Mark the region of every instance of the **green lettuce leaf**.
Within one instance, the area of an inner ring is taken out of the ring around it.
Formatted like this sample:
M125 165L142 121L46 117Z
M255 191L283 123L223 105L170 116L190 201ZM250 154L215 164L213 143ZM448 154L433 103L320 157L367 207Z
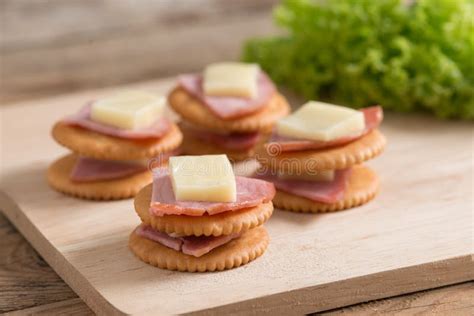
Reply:
M415 111L427 111L443 118L453 118L474 119L474 0L380 0L376 1L370 0L287 0L275 8L274 15L276 23L288 31L288 35L273 38L249 40L244 46L243 60L259 63L277 83L287 86L308 99L321 99L358 108L378 103L387 109L404 112Z

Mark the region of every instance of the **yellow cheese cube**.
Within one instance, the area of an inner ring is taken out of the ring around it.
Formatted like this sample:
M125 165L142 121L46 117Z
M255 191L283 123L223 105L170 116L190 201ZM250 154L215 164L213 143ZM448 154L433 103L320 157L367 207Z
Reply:
M328 141L347 136L360 135L365 127L364 114L360 111L340 106L314 101L309 101L299 109L288 117L284 118L277 123L277 133L284 136L320 141Z
M97 122L124 129L136 129L148 127L156 121L163 113L165 106L165 98L141 91L124 91L102 99L100 99L93 103L91 111L91 119Z
M236 181L232 166L226 155L204 155L202 156L183 156L171 157L169 160L169 171L172 182L174 193L177 200L188 201L225 202L236 202Z
M203 82L203 87L205 95L218 96L229 96L251 98L255 98L258 94L258 78L260 70L259 66L256 64L250 64L234 62L224 62L208 65L204 71Z
M324 181L329 182L334 180L335 175L335 171L333 170L329 170L310 172L290 173L288 171L284 171L280 170L278 173L278 177L282 179L295 180L302 180L319 182L320 181Z

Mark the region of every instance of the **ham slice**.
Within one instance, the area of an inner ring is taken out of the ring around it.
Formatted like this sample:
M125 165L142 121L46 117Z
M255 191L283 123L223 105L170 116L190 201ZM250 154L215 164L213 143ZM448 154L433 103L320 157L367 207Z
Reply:
M201 256L222 245L223 245L240 236L240 234L230 234L232 235L210 236L195 236L181 237L183 243L181 251L185 254L191 255L197 257Z
M256 98L252 99L237 97L227 97L211 96L205 95L202 86L202 75L198 74L193 74L183 75L179 77L178 82L180 86L207 106L208 109L218 117L225 120L229 120L239 118L256 112L264 107L275 92L276 90L275 86L268 76L264 72L260 72L258 80L258 94Z
M236 234L217 236L201 236L173 237L165 233L154 230L153 228L142 224L135 231L136 234L140 236L159 243L167 247L195 257L200 257L218 247L227 243L240 236L240 234Z
M136 140L154 138L161 138L170 130L171 124L167 119L163 118L158 119L156 122L149 127L145 128L131 130L118 128L113 126L107 125L93 121L90 117L92 104L90 103L82 107L79 112L73 115L69 116L62 120L62 122L69 125L76 126L109 136L126 139L134 139Z
M268 181L273 182L276 188L279 190L317 202L330 204L335 203L342 199L344 195L346 185L352 169L335 170L335 177L333 181L310 181L304 180L284 179L272 174L270 170L263 174L256 174L255 177Z
M146 163L127 161L101 160L85 157L79 157L76 162L70 175L70 179L75 182L88 182L117 179L133 175L147 170Z
M174 215L202 216L206 214L210 215L252 207L271 201L275 194L275 188L273 184L262 180L236 176L237 198L236 202L211 202L189 201L178 201L175 197L170 177L166 168L158 168L153 171L154 175L150 211L153 216Z
M136 234L147 239L157 242L167 247L175 250L180 252L183 242L180 237L172 237L165 233L157 231L150 227L143 224L140 224L135 231Z
M222 148L232 150L245 150L249 149L253 147L258 143L260 136L260 132L246 133L241 133L219 134L215 133L192 126L189 124L183 124L181 125L184 129L188 129L190 134L191 134L196 138L205 142L211 143L216 145Z
M363 112L365 120L365 128L361 135L344 137L329 141L318 141L287 137L274 133L266 147L271 146L278 146L279 152L306 150L315 150L333 147L343 145L353 141L367 134L379 126L383 119L383 109L379 106L373 106L359 110Z

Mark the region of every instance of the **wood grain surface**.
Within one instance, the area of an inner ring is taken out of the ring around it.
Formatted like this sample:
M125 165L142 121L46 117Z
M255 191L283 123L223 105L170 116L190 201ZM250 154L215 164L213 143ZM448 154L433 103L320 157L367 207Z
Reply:
M89 91L82 93L28 102L1 108L2 132L1 208L45 259L87 303L96 312L141 313L145 312L182 313L193 312L208 313L315 312L473 279L472 258L472 176L472 125L458 122L442 122L422 116L405 116L388 113L382 129L389 139L389 146L385 154L370 164L379 173L382 183L381 193L374 202L350 211L316 216L277 212L267 224L272 240L269 249L262 258L243 268L215 274L181 274L152 268L136 260L126 248L127 235L138 221L131 208L131 201L104 203L85 202L66 197L50 190L45 184L44 173L47 164L65 151L49 138L49 129L55 120L75 110L90 98L99 96L111 91ZM144 83L141 87L164 92L170 88L172 80Z
M100 0L45 0L38 2L27 0L0 0L0 76L2 88L0 92L0 103L28 98L51 95L56 93L136 81L184 72L194 71L213 61L239 58L243 41L250 37L273 34L277 31L271 20L271 9L279 0L241 0L237 1L219 0L162 0L158 1Z
M0 312L6 312L12 310L23 309L28 307L50 303L75 298L76 294L72 291L37 253L31 246L6 219L3 215L0 214Z
M95 315L90 309L57 275L44 261L24 238L8 221L0 212L0 257L2 261L0 267L0 312L11 316L28 315ZM320 313L328 316L341 315L378 315L390 313L402 313L406 315L427 315L432 314L471 315L474 308L474 281L435 289L364 303Z
M358 315L380 315L387 314L391 315L395 314L412 315L472 315L474 310L474 282L469 282L453 286L440 288L429 291L418 292L411 295L405 295L389 299L374 301L324 313L325 315L332 316L345 314Z

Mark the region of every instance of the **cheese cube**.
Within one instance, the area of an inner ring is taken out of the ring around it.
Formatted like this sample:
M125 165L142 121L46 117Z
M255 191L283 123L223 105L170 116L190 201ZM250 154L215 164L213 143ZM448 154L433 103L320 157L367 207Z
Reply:
M330 141L342 137L360 135L363 131L365 127L365 121L363 113L360 111L340 106L314 101L309 101L299 109L288 117L284 118L277 123L277 133L283 136L320 141Z
M169 171L176 200L187 201L227 202L236 202L236 181L232 166L226 155L204 155L202 156L183 156L171 157L169 160Z
M91 119L97 122L124 129L134 129L145 128L153 124L163 113L165 106L165 98L141 91L124 91L114 95L98 100L92 104L91 115Z
M311 172L291 173L287 171L283 171L281 170L277 172L280 179L297 180L301 180L318 182L322 181L326 182L330 182L334 180L335 175L335 171L333 170L328 170Z
M212 96L228 96L250 98L255 98L258 94L258 78L260 70L259 66L256 64L250 64L234 62L224 62L208 65L204 71L203 84L204 94Z

